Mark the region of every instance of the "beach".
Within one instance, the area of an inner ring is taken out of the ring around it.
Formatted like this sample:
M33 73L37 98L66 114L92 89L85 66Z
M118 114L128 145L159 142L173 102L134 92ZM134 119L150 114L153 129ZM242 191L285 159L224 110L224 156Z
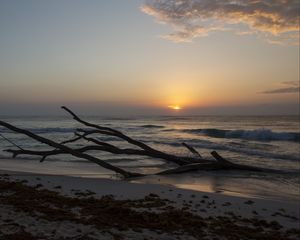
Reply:
M182 117L122 119L106 119L95 117L88 119L93 122L100 121L106 131L115 128L130 135L131 139L110 135L98 135L92 140L93 144L105 145L110 147L115 145L128 150L133 139L138 139L155 149L178 156L179 161L185 161L194 153L201 154L199 161L203 158L209 164L214 163L212 150L216 150L227 159L234 163L255 167L248 169L231 169L226 168L162 175L156 173L176 167L176 164L158 156L116 154L97 149L88 151L93 161L87 161L86 155L62 153L45 158L24 153L24 149L43 151L49 149L41 144L0 127L0 132L6 136L0 144L2 152L0 156L1 214L0 224L1 228L0 238L9 239L173 239L300 239L299 166L297 118L291 117L229 117ZM78 125L63 118L29 118L22 122L19 118L7 119L34 134L58 142L69 141ZM106 163L129 172L137 172L139 177L125 177L100 166ZM89 138L65 144L74 149L90 144ZM22 153L12 158L10 149L18 147ZM247 126L240 127L242 121L247 122ZM183 146L183 141L190 148L192 152ZM101 164L97 164L97 159L101 159ZM229 124L235 127L229 130ZM136 147L129 151L136 151Z
M28 0L24 1L0 1L0 240L266 240L300 240L300 137L299 24L300 0L255 0L213 1L205 0L55 1Z
M225 195L219 193L203 192L177 188L169 185L158 184L133 183L124 180L47 175L6 171L1 171L1 193L0 201L1 215L0 219L1 233L0 239L299 239L300 209L299 202L293 202Z
M297 116L188 116L120 117L86 116L84 120L106 127L113 128L158 150L183 157L188 156L194 156L182 145L183 141L197 150L203 158L215 161L210 152L214 150L233 163L278 170L282 172L281 174L262 173L245 171L225 171L197 172L161 177L160 182L155 178L142 178L142 183L162 183L172 185L176 187L204 191L228 193L230 195L253 196L262 198L299 201L299 177L300 168L299 143L299 122ZM13 145L0 137L0 169L12 171L87 177L115 178L115 174L84 159L80 159L66 154L50 156L41 164L39 156L22 155L12 158L12 154L4 151L6 149L17 149ZM57 142L61 142L73 138L75 129L84 126L66 116L41 117L1 117L5 121ZM178 166L162 159L144 156L124 155L118 155L100 151L88 151L89 154L128 171L138 172L144 174L152 174ZM45 145L0 127L0 134L24 149L42 151L48 149ZM123 148L133 147L114 136L98 135L93 136L98 140ZM74 143L69 143L68 146L75 148L91 145L88 141L79 141Z

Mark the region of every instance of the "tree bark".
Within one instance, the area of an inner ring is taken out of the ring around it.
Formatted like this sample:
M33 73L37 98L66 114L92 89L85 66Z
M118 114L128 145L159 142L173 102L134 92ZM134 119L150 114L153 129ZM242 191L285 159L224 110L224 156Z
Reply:
M161 159L170 162L175 163L180 166L178 167L159 172L158 175L173 174L183 173L192 171L203 170L209 171L212 170L237 170L248 171L282 173L282 171L262 168L239 164L233 163L220 156L216 151L211 152L211 154L215 160L204 159L197 150L185 143L181 144L190 151L195 157L178 156L160 151L153 148L140 141L134 139L117 130L110 128L97 125L83 120L66 107L61 107L66 111L77 121L82 124L91 128L91 130L77 129L76 136L73 138L59 143L33 133L27 130L22 129L0 120L0 125L5 127L17 133L23 134L41 143L48 145L54 149L46 151L36 151L23 149L16 145L19 149L18 150L12 149L4 150L11 153L15 157L22 154L27 155L33 155L42 157L41 161L44 161L46 157L61 154L70 154L76 157L88 160L110 170L120 174L125 178L143 176L143 174L129 172L88 154L85 152L92 151L102 151L117 154L144 156ZM116 137L138 148L120 148L112 144L97 140L89 136L93 134L102 134ZM65 145L65 144L75 142L80 140L84 140L96 144L74 149Z
M52 147L55 148L59 149L63 151L79 158L85 159L95 163L105 168L113 171L120 174L125 177L143 176L142 175L142 174L128 172L120 168L114 166L104 161L97 158L81 152L75 150L71 148L64 145L62 145L51 140L40 136L26 130L18 128L5 122L1 121L0 120L0 125L1 125L15 132L23 134L33 139Z

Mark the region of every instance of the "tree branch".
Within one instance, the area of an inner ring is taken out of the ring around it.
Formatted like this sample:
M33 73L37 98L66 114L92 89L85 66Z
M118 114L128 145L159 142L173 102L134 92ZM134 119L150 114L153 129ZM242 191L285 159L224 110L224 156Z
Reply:
M68 153L79 158L85 159L95 163L103 167L113 171L120 174L125 177L141 176L141 174L133 173L128 172L124 170L114 166L104 161L97 158L84 153L79 152L73 149L61 144L55 142L49 139L42 137L31 132L23 129L18 128L5 122L1 121L0 120L0 125L5 127L15 132L17 132L25 135L37 141L45 144L54 148L56 148Z
M197 156L201 159L202 159L202 157L198 151L193 148L193 147L188 145L188 144L183 142L182 145L187 148L190 152Z
M12 153L14 158L15 157L21 154L42 156L41 162L48 156L60 154L70 154L76 157L88 160L97 164L105 168L120 174L126 178L131 177L143 176L142 174L129 172L108 163L100 159L85 153L85 152L93 150L108 152L114 154L145 156L162 159L167 161L177 163L179 167L156 173L159 175L168 174L181 173L199 170L238 170L282 173L282 171L268 169L233 163L225 159L215 151L211 152L216 161L207 160L202 158L199 152L192 147L185 143L181 143L185 147L192 153L199 157L195 158L172 155L155 149L141 142L131 138L121 132L111 128L99 126L95 124L89 123L81 119L69 109L65 107L61 107L66 111L73 116L75 120L93 129L90 130L77 129L76 137L59 143L33 133L27 130L22 129L0 120L0 126L3 126L13 131L27 136L41 143L43 143L55 149L54 150L44 151L36 151L23 149L15 150L9 149L5 151ZM93 134L99 134L113 136L125 141L134 146L139 147L138 149L128 148L123 149L113 145L93 138L88 136ZM73 149L65 145L67 143L75 142L82 139L97 144L80 148Z

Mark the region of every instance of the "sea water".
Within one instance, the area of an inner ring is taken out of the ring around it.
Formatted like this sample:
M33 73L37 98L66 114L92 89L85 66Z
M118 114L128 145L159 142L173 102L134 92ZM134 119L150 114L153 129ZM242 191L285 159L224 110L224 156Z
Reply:
M202 171L170 176L150 177L134 180L142 182L151 182L174 185L178 187L204 191L220 192L236 195L248 195L269 198L283 198L291 200L298 200L300 195L300 125L298 116L168 116L146 117L106 117L88 116L85 120L104 126L116 129L157 149L166 152L183 156L193 156L182 144L184 142L195 148L204 158L214 160L210 153L214 149L225 158L232 162L265 168L281 170L282 174L259 173L244 171L216 171L208 172ZM44 162L40 163L40 157L35 156L21 155L14 159L10 159L12 155L2 150L9 149L17 149L14 145L0 137L0 169L24 172L51 174L58 174L87 177L105 177L116 178L115 174L83 159L79 159L69 155L59 155L48 157ZM73 138L76 128L87 128L68 117L37 117L1 117L2 120L58 142ZM108 153L96 151L92 151L88 153L112 164L130 171L152 174L176 166L163 160L140 156L115 155ZM0 126L0 134L24 149L39 150L48 150L48 147L23 135L13 133ZM94 135L96 139L122 147L133 147L121 140L110 136ZM85 141L80 141L68 145L74 148L78 148L92 144Z

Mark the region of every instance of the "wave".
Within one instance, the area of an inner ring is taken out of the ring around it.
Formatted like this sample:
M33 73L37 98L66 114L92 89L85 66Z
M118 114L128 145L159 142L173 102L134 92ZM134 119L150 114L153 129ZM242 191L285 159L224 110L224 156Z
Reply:
M300 133L294 132L272 132L274 131L268 129L246 130L228 130L209 128L211 129L187 129L181 130L188 133L204 135L206 136L218 138L236 138L249 140L268 141L289 141L300 142Z
M149 124L147 125L143 125L139 127L143 128L164 128L164 126L159 125L155 125Z
M34 133L65 133L73 132L77 129L73 128L65 128L56 127L52 128L27 128L25 129ZM0 133L7 133L11 132L11 131L5 128L0 128Z
M232 152L246 155L251 157L255 156L256 157L260 157L270 159L286 160L296 162L300 162L300 155L293 153L290 154L286 153L281 153L271 152L269 148L275 147L271 145L268 147L263 147L253 146L249 146L249 142L246 142L245 145L237 146L231 143L218 143L207 140L201 139L181 139L182 141L187 143L195 148L204 149L210 150L208 151L216 150ZM182 145L181 142L159 141L150 141L155 144L160 145L164 144L171 147L178 148L182 149ZM187 152L181 152L181 153L177 151L173 153L185 155Z

